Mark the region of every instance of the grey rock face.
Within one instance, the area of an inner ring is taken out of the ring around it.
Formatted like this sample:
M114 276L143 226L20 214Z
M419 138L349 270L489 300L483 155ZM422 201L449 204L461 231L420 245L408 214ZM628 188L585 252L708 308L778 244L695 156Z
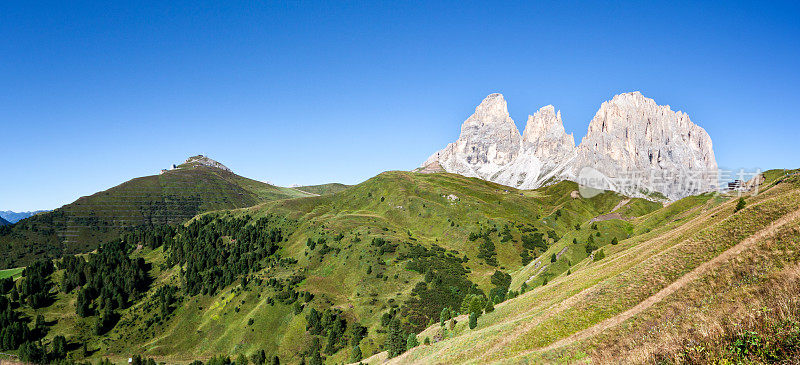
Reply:
M693 123L685 113L671 110L669 106L661 106L638 92L619 94L611 100L603 103L589 125L588 131L578 149L573 171L579 171L584 167L591 167L612 179L612 183L620 186L598 186L626 193L631 196L643 196L650 192L661 193L671 200L711 190L716 187L716 172L718 168L714 155L711 139L704 129Z
M519 152L521 136L514 122L509 115L506 102L501 94L491 94L484 99L472 115L462 124L461 133L457 141L432 155L423 166L427 166L437 161L446 171L460 174L465 176L487 178L495 175L516 159Z
M197 155L189 158L185 162L185 164L193 165L197 165L216 168L229 172L233 172L224 165L206 156L201 155Z
M576 148L573 136L565 133L560 114L552 105L545 106L528 118L527 126L521 136L507 111L506 103L501 94L493 94L487 97L464 123L458 140L430 157L420 170L433 171L431 167L525 189L533 189L550 182L566 179L580 182L595 187L619 191L630 196L654 197L653 192L658 192L670 200L715 189L717 167L710 138L704 129L694 124L685 113L672 111L669 106L661 106L637 92L618 95L601 105L580 145ZM602 182L581 180L582 173L587 167L606 177Z

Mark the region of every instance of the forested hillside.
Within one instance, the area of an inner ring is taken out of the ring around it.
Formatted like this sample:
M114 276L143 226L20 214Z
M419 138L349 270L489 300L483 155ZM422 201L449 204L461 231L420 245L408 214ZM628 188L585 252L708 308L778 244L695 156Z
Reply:
M573 194L578 186L567 181L534 191L522 191L460 175L389 172L332 195L275 201L244 209L206 213L181 226L161 225L128 230L89 256L68 256L56 262L51 293L52 303L42 308L21 306L22 313L43 313L45 319L58 318L46 331L44 344L64 335L70 346L88 349L70 352L77 358L113 353L136 353L160 359L189 361L219 355L278 356L282 361L343 362L388 350L395 354L403 352L411 335L460 312L488 309L525 291L511 283L554 253L569 256L576 264L602 246L628 238L634 231L624 224L588 223L593 217L634 205L639 215L658 208L641 200L630 200L609 191L587 200ZM558 274L560 269L554 266L536 278L547 278ZM572 251L559 248L568 242ZM541 285L534 279L525 286Z
M458 175L387 172L335 194L268 202L248 208L204 213L184 224L145 226L125 231L93 253L38 262L0 282L9 336L2 348L31 361L110 358L118 362L134 354L153 361L225 363L231 361L301 363L381 362L388 358L397 363L529 361L546 362L557 358L603 362L622 356L634 363L675 362L687 356L728 361L786 359L796 355L790 324L798 318L789 300L796 294L792 281L800 267L795 255L800 219L800 183L793 172L766 172L761 194L751 197L711 194L690 197L665 205L605 192L588 200L575 193L578 185L566 181L528 192ZM746 315L759 308L769 308L756 322ZM642 352L641 342L651 345L660 352ZM699 334L686 331L696 326L711 326ZM687 341L704 344L702 352L686 345ZM736 320L730 324L719 315L728 313ZM761 341L740 346L746 338Z
M14 225L9 229L0 230L0 246L6 254L0 258L0 268L4 268L25 265L39 258L56 258L62 255L87 252L97 247L100 243L116 238L124 231L137 227L149 227L180 224L202 212L248 207L270 200L300 197L311 195L293 189L274 186L239 176L223 168L189 162L157 175L136 178L104 191L77 200L54 211L37 214Z

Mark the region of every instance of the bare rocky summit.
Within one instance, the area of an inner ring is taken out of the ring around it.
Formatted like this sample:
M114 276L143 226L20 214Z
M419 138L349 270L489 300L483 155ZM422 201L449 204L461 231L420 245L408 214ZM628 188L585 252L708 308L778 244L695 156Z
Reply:
M200 166L211 167L223 170L228 172L232 172L231 170L221 163L203 155L196 155L198 156L193 156L189 158L185 161L184 165L189 165Z
M654 197L658 193L671 200L711 190L716 187L716 163L710 138L704 129L693 123L685 113L671 110L669 106L662 106L638 92L619 94L603 104L589 124L588 133L576 148L573 136L565 132L560 113L551 105L543 107L529 117L524 131L521 135L509 115L506 102L501 94L492 94L485 98L470 117L463 123L458 140L432 155L418 171L425 172L445 171L483 179L523 189L533 189L549 183L566 179L593 187L618 191L630 196Z

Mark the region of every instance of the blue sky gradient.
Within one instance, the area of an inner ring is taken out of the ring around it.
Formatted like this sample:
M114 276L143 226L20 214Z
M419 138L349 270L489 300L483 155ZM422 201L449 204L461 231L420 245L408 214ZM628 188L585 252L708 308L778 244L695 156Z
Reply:
M580 141L600 104L618 93L637 90L661 103L686 112L711 135L719 165L728 168L800 168L800 60L800 6L795 2L703 3L672 1L641 6L640 2L527 2L496 4L488 2L301 2L76 2L3 2L0 6L0 154L4 160L0 182L0 210L51 209L135 177L146 175L196 154L207 154L242 175L283 185L332 182L357 183L388 169L414 169L433 152L457 138L460 125L488 93L503 92L520 130L529 114L549 103L561 110L566 129Z

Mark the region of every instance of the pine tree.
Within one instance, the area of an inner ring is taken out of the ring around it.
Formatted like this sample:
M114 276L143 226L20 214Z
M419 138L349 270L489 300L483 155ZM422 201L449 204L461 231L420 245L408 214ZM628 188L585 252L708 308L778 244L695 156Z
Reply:
M406 350L410 350L415 347L419 346L419 343L416 337L412 332L408 337L406 343Z
M363 357L362 352L359 346L357 345L353 347L351 354L350 362L352 363L359 362L362 358Z
M485 313L490 313L494 311L494 307L492 301L488 301L486 306L484 310Z
M310 360L309 361L309 365L324 365L322 358L319 352L320 351L315 351Z
M388 333L387 344L388 353L390 358L395 357L401 354L405 351L405 343L399 319L395 317L390 324Z
M746 202L743 197L740 197L736 205L734 212L737 212L746 207Z
M473 312L469 314L469 328L471 329L475 329L477 325L477 321L478 317L477 313Z
M54 337L51 346L51 355L54 360L56 359L60 360L65 358L67 354L67 343L65 337L60 335Z
M594 261L598 261L603 259L605 256L604 251L601 249L595 254Z
M440 314L440 326L443 327L444 327L446 321L450 319L451 317L449 308L445 307L446 308L443 308Z

